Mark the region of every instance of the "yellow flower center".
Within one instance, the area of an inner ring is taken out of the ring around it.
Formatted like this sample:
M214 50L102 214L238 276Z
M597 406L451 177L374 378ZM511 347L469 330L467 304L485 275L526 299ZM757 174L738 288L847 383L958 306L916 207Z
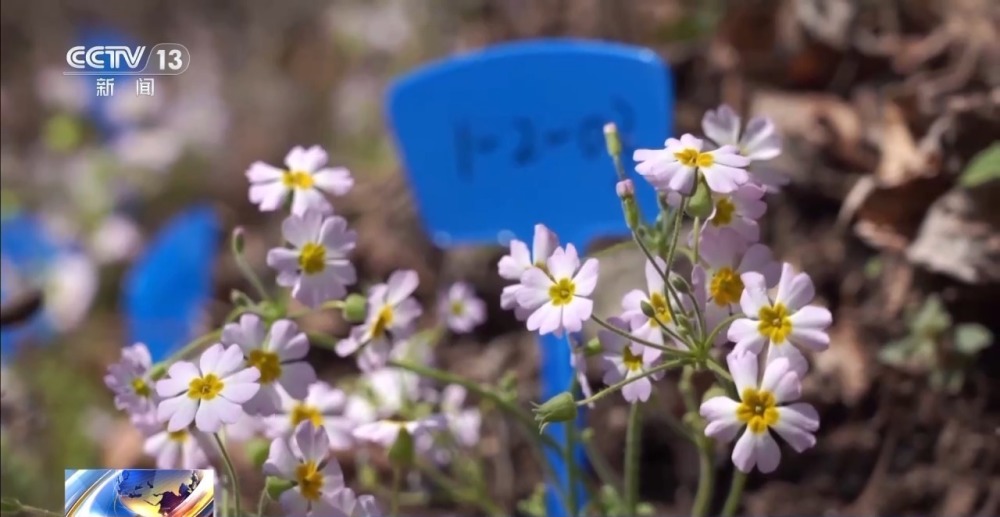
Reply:
M257 368L260 373L260 377L259 382L263 384L270 384L279 378L282 372L282 368L280 359L276 353L258 349L251 351L248 360L249 364Z
M314 461L310 461L300 464L296 468L296 480L303 497L310 501L315 501L320 498L323 482L323 478L322 474L319 470L319 465Z
M372 325L372 337L375 338L383 336L388 328L392 323L394 317L393 310L391 305L385 305L380 310L377 315L375 320Z
M312 242L308 242L300 249L299 260L299 266L302 272L308 275L312 275L323 271L325 267L326 251L325 247L318 243Z
M637 355L632 352L631 346L626 346L623 351L623 363L630 372L635 372L642 370L643 363L641 354Z
M716 227L726 226L732 223L733 218L735 211L735 205L729 197L722 197L717 200L715 204L715 212L710 221L711 224Z
M714 163L714 156L710 153L704 153L692 148L687 148L674 153L675 158L683 165L689 167L700 167L704 168L711 167Z
M453 301L450 306L450 313L454 316L462 316L465 312L465 304L461 301Z
M650 318L650 325L656 326L669 324L672 320L672 314L666 298L663 294L664 293L657 292L650 294L649 302L654 311L654 317Z
M152 394L152 390L148 383L144 379L140 377L136 377L131 381L131 385L135 394L143 398L149 398Z
M309 172L301 171L286 171L283 176L282 179L284 186L290 189L303 189L301 190L311 189L314 185L313 177Z
M224 389L224 383L214 374L211 373L203 377L198 377L192 380L189 385L188 396L193 399L206 401L214 399Z
M754 388L745 388L742 394L742 401L737 408L736 413L738 419L747 425L751 432L758 434L765 432L768 428L773 426L779 421L779 414L776 408L776 400L772 393L765 390L758 390Z
M721 307L725 307L730 304L738 302L744 288L744 285L739 275L729 267L724 267L715 272L709 286L710 293L715 304Z
M770 339L773 344L782 344L790 333L792 329L792 325L788 313L787 308L782 304L779 303L772 306L766 306L760 309L758 316L759 318L758 330L764 336Z
M168 432L168 438L175 442L181 443L185 442L188 438L189 434L187 430L180 430L178 431Z
M289 415L293 429L302 422L307 420L311 422L313 426L319 428L322 424L322 413L315 407L302 403L298 403L293 408Z
M553 284L549 289L549 294L551 302L555 306L561 306L569 304L573 299L575 292L575 285L570 278L564 278Z

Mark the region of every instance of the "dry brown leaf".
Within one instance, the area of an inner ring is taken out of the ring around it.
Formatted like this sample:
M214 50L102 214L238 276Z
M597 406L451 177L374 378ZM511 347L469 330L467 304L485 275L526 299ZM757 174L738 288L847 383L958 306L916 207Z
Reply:
M911 262L935 272L948 275L967 283L1000 282L1000 213L995 209L1000 199L1000 188L982 188L975 191L955 189L933 203L916 239L907 251L907 257Z

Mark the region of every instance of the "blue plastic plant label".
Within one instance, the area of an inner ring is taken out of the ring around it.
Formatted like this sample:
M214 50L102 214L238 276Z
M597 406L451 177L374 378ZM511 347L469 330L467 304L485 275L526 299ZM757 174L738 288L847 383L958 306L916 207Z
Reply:
M124 302L128 324L129 344L140 342L147 344L154 362L162 361L194 337L197 322L211 296L213 271L220 244L221 228L215 211L207 205L196 205L175 216L156 235L143 255L127 274L124 283Z
M628 234L614 187L618 179L605 145L604 125L615 122L622 141L624 166L636 181L630 157L635 147L658 148L670 132L673 93L668 68L650 49L590 41L544 40L503 45L429 65L398 80L387 96L390 124L403 157L424 226L438 245L495 244L505 233L530 243L535 223L543 223L558 234L562 243L574 243L583 250L592 238ZM568 341L548 334L541 339L542 401L569 389L573 378ZM560 517L572 514L559 495L569 492L568 469L560 454L548 450L547 459L557 476L557 485L549 487L546 503L549 516ZM652 189L637 190L640 206L650 217L658 208ZM562 445L568 442L564 425L551 425L546 431ZM573 451L582 464L583 450ZM583 490L574 488L581 502Z
M437 243L497 243L499 231L509 231L521 239L530 239L534 225L541 222L557 232L563 242L579 242L599 235L620 235L625 228L614 188L617 179L604 142L603 125L616 122L625 147L626 169L631 171L631 149L637 146L658 148L669 133L672 107L671 83L665 65L651 50L608 43L556 40L508 44L430 65L399 80L389 93L388 103L392 127L405 162L424 223ZM645 211L655 215L656 203L651 189L641 189L639 202Z

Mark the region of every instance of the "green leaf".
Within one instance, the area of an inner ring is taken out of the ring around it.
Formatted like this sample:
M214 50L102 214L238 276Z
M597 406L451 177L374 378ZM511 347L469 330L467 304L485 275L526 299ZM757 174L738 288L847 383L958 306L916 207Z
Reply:
M22 504L17 499L5 497L5 498L0 499L0 513L13 513L20 512L23 508Z
M916 346L917 340L912 335L899 340L893 341L886 344L878 351L878 360L884 364L898 367L906 365Z
M950 316L946 311L943 304L938 296L931 294L926 300L924 304L917 312L911 321L911 329L920 336L933 338L938 336L946 330L952 325L952 320Z
M1000 142L994 142L991 146L981 151L971 159L969 163L961 174L959 180L960 185L967 188L973 188L991 181L995 181L1000 180Z
M955 330L955 350L960 353L967 356L973 356L993 344L993 335L985 326L973 323L966 323L957 326Z

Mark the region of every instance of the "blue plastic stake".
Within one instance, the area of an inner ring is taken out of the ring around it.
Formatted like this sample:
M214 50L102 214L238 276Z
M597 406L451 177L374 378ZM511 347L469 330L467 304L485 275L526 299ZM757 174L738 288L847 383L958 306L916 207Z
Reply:
M129 344L140 342L147 344L154 362L163 360L194 337L196 322L211 296L213 267L220 248L221 230L216 213L208 205L196 205L175 216L160 230L138 261L129 271L124 281L123 294L128 327Z
M530 244L535 223L544 223L560 235L562 244L575 243L581 251L596 236L619 236L627 232L614 187L617 179L605 145L602 126L609 121L617 123L625 148L626 168L632 169L628 159L634 146L659 147L669 133L673 96L668 69L652 50L603 42L568 40L541 40L501 45L429 65L398 80L387 94L389 120L405 163L424 225L439 246L462 244L495 244L508 232ZM567 340L545 335L541 340L543 400L566 390L573 382ZM560 483L568 492L567 468L559 454L548 456ZM551 486L547 498L548 516L566 517L570 512L559 503ZM656 201L651 189L640 189L639 202L647 214L656 214ZM564 427L553 425L547 430L562 444L566 439ZM581 484L578 499L584 505Z

